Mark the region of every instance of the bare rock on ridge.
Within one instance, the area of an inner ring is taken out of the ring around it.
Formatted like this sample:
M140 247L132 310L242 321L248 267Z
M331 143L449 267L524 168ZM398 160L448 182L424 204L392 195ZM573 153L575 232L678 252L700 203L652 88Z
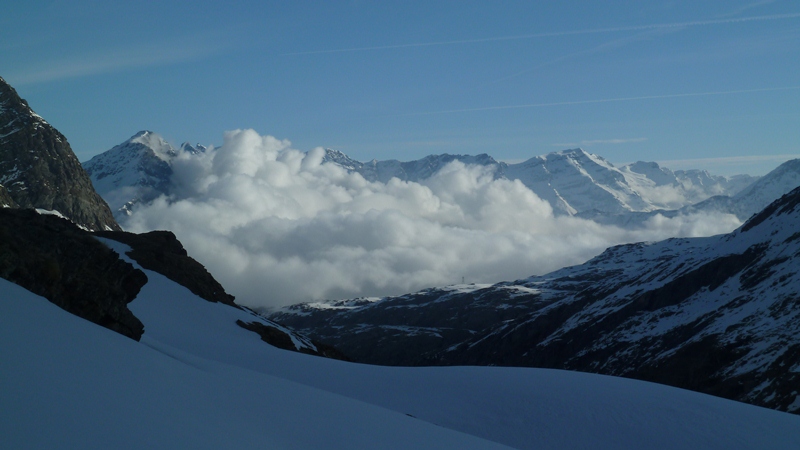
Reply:
M120 230L107 204L95 191L90 180L64 136L31 109L26 101L20 97L13 88L0 77L0 185L4 186L9 196L19 208L34 208L58 212L76 224L89 230ZM4 203L0 191L0 203Z

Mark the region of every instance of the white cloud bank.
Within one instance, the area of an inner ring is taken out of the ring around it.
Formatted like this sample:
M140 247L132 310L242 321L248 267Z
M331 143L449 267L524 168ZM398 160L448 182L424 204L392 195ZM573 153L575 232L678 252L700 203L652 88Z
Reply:
M306 153L291 148L289 143L245 129L225 133L223 146L198 156L183 155L174 162L176 193L172 198L161 197L149 205L139 207L123 226L134 233L164 228L174 231L191 255L203 263L242 304L257 307L272 307L310 300L400 294L434 286L460 283L462 275L469 282L494 282L517 279L582 262L614 244L679 236L707 235L730 231L740 223L734 216L695 216L670 219L656 216L645 229L631 231L570 217L554 217L551 207L518 181L494 180L490 168L452 163L421 184L394 179L385 184L369 181L334 164L322 164L324 149L318 148Z

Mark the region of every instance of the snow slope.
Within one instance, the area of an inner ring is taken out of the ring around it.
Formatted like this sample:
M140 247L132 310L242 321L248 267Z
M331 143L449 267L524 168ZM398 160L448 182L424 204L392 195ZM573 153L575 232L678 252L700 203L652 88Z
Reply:
M733 200L737 203L739 208L753 214L778 197L800 185L800 159L795 159L786 162L740 192L733 196Z
M668 387L625 379L553 370L486 367L401 368L360 365L284 351L264 344L256 335L233 324L237 318L249 317L249 313L226 305L204 301L155 272L146 271L149 281L129 307L146 325L140 344L77 318L5 280L0 280L0 359L4 368L0 383L0 445L11 448L456 448L501 448L500 444L531 449L614 448L720 448L798 448L800 444L800 417ZM121 253L126 247L112 244Z
M203 358L177 350L160 352L66 313L48 302L5 280L0 280L0 335L4 344L0 352L4 368L0 383L0 403L3 407L0 423L0 445L4 448L73 448L78 449L211 448L498 448L502 446L449 430L394 412L280 378Z
M719 212L736 215L740 220L745 220L762 209L771 202L800 185L800 158L784 162L775 169L732 196L726 195L716 195L696 204L682 208L681 212L688 214L700 212Z

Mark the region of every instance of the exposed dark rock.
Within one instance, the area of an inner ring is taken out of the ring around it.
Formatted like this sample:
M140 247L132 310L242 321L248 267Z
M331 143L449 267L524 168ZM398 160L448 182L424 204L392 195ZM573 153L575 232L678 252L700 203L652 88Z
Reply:
M224 289L205 268L202 264L191 258L172 232L166 231L154 231L149 233L137 234L126 232L96 232L95 235L124 243L132 248L127 254L145 269L154 271L187 288L196 295L210 302L218 302L256 314L247 308L237 305L234 301L234 296L227 294ZM272 326L263 323L259 316L259 320L248 322L237 320L237 325L257 333L264 342L280 348L313 355L345 360L350 360L333 346L317 342L284 327ZM288 333L294 333L295 340L308 345L297 348Z
M117 254L88 233L66 220L50 215L41 215L31 210L0 209L0 276L46 298L67 311L90 321L137 340L142 336L144 326L127 307L147 281L145 274L119 258Z
M0 185L0 208L18 208L17 204L11 196L5 186Z
M166 231L156 231L140 234L118 231L106 231L94 233L98 236L111 239L125 244L131 247L132 251L126 253L144 268L158 272L175 282L186 287L192 292L202 298L211 302L218 302L238 307L234 302L234 296L227 294L221 284L217 282L204 266L189 256L184 248L172 232Z
M314 334L314 339L331 345L339 349L356 361L388 365L417 365L453 344L470 339L476 332L519 316L520 311L538 307L538 299L530 297L520 300L514 308L497 309L496 304L509 297L506 293L485 302L482 295L488 291L478 290L471 296L448 295L449 291L433 289L394 298L384 305L373 304L368 301L348 301L348 306L340 305L335 306L354 309L327 309L319 310L303 309L302 305L297 306L299 314L280 312L270 315L271 319L295 329L301 328Z
M257 321L245 322L237 319L236 324L243 328L254 332L259 335L264 342L279 348L317 356L321 356L339 360L350 361L350 359L332 346L320 343L315 341L311 341L314 348L302 346L298 349L295 345L290 335L274 326L271 326Z
M274 327L271 327L259 322L250 322L248 323L237 319L236 324L243 328L256 333L260 336L263 341L269 344L282 349L295 351L297 350L290 336L286 333L281 331Z
M26 101L20 98L15 90L0 77L0 185L4 186L10 196L20 208L37 208L57 211L75 223L90 230L120 230L107 204L95 191L89 178L63 135L30 109Z

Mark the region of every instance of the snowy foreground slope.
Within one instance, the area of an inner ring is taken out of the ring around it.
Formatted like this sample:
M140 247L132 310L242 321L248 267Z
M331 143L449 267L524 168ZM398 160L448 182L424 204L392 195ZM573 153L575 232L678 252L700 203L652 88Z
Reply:
M613 377L540 369L472 367L400 368L361 365L280 350L262 343L257 335L235 325L236 319L247 320L251 313L224 304L207 302L155 272L144 270L149 280L129 307L146 326L139 343L71 315L6 280L0 280L0 366L4 367L0 383L0 446L11 448L501 448L501 443L515 448L800 448L800 417L669 387ZM106 240L121 254L126 246Z
M4 448L131 448L497 448L501 446L427 423L387 410L272 376L202 358L174 349L155 350L66 313L46 301L4 280L2 284L2 357L4 373L0 381L0 396L3 416L0 422L0 445Z

